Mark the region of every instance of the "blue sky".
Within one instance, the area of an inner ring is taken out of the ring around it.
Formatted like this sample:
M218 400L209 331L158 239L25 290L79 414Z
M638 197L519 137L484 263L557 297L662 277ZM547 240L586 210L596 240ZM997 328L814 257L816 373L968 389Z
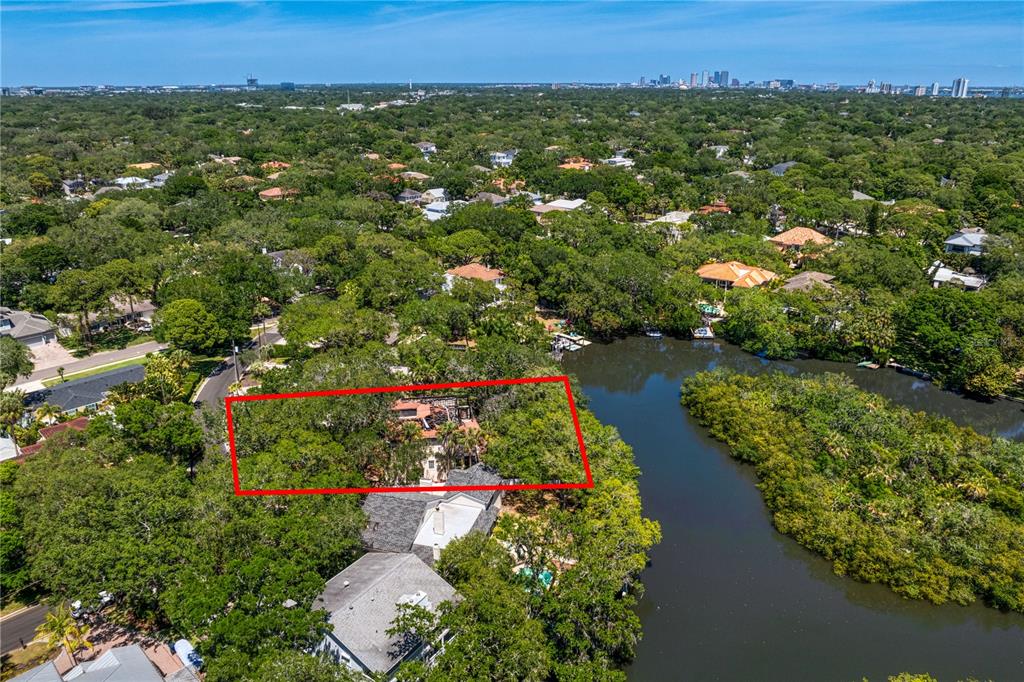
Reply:
M743 2L230 2L223 0L124 0L22 1L0 0L0 80L5 85L239 83L251 72L262 82L432 82L631 81L661 73L688 79L690 71L726 69L742 81L789 77L801 82L863 83L870 79L898 83L948 83L962 74L978 85L1024 84L1024 3L1020 2Z

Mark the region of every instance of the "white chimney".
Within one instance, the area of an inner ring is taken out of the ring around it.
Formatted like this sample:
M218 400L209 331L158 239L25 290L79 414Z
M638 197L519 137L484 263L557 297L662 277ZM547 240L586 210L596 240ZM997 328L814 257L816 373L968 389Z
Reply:
M444 535L445 531L444 513L440 505L438 505L433 516L433 530L436 535Z
M439 560L441 555L441 548L436 542L433 546L433 559L435 562Z

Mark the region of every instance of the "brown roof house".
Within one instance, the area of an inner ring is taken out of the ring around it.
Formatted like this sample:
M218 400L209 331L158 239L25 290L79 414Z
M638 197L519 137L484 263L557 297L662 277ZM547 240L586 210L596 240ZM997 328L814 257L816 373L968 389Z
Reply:
M756 287L771 281L776 277L776 273L754 266L746 265L737 261L705 264L696 270L696 274L706 282L718 285L723 285L727 288L733 287L748 288Z
M445 272L445 282L442 287L444 291L450 291L456 279L473 279L488 282L492 282L499 291L503 291L506 287L504 280L505 273L498 269L490 268L480 263L471 263L450 269Z
M809 244L812 246L817 245L826 246L834 241L825 235L813 229L806 227L794 227L768 239L781 251L800 251Z
M277 200L281 200L299 194L299 190L291 188L273 187L259 192L259 198L264 201Z

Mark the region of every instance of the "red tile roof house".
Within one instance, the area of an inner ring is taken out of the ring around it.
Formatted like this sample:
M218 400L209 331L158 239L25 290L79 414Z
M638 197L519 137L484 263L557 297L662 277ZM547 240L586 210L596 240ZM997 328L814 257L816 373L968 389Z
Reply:
M730 214L732 209L723 201L716 201L711 204L700 207L697 211L698 214L705 215L716 213Z
M794 227L768 239L781 251L791 250L795 251L799 251L809 243L812 245L826 245L830 244L834 241L825 235L813 229L805 227Z
M264 190L259 193L259 198L264 201L273 200L279 200L299 194L299 190L295 189L286 189L279 187L274 187Z
M76 431L84 431L90 421L88 417L79 417L72 420L40 428L39 431L40 437L38 443L21 448L17 461L23 461L25 457L34 454L43 448L46 440L59 433L71 430Z
M499 291L503 291L508 287L504 282L505 273L498 269L493 269L479 263L471 263L447 270L445 274L445 282L442 286L444 291L450 291L452 288L456 279L474 279L487 282L492 282Z
M776 277L776 273L754 266L749 266L736 261L731 261L724 263L710 263L702 266L696 270L696 274L705 281L717 285L721 284L728 288L732 287L751 288L767 283Z
M398 399L392 405L392 410L400 425L404 423L416 423L420 428L420 437L427 440L429 456L422 461L422 483L437 483L445 480L447 472L443 469L437 457L442 451L442 445L438 439L438 427L443 423L454 422L462 433L480 430L479 423L472 416L468 406L460 405L452 398L423 398L421 399Z

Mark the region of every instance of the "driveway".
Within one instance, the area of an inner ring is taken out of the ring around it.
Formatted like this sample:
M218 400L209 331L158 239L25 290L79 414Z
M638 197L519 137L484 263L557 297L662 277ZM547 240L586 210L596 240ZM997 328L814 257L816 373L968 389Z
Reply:
M67 365L78 361L69 351L56 341L35 346L31 348L32 360L35 372Z

